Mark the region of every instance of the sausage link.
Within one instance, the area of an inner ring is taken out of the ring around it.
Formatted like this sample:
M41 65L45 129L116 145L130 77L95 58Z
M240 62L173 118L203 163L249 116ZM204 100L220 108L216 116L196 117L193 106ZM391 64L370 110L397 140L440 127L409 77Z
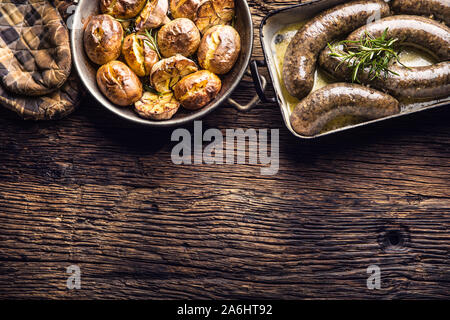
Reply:
M342 83L335 83L322 88L312 93L300 102L295 108L290 118L291 124L294 130L299 134L305 136L314 136L322 132L325 127L332 121L339 117L346 116L355 116L370 120L378 119L400 113L399 102L394 98L386 94L364 86L354 84Z
M391 7L395 14L404 14L425 15L429 17L432 16L438 19L444 21L448 26L450 23L450 0L391 0Z
M392 65L389 69L397 74L384 74L377 78L371 81L369 77L369 70L364 71L357 77L362 83L369 84L373 87L380 90L385 91L397 98L419 99L448 97L450 94L450 62L443 62L430 66L416 67L406 68L399 65ZM352 72L340 58L336 57L331 57L329 49L325 49L320 56L320 65L328 74L337 79L343 81L351 81L352 76Z
M450 59L450 36L449 29L445 26L426 18L409 16L392 16L358 29L349 36L348 40L358 39L366 32L377 37L388 27L388 38L398 38L403 41L421 46L430 49L439 59L440 63L430 66L407 68L397 64L393 64L388 68L395 73L382 74L379 78L371 80L369 76L369 70L363 70L357 78L363 83L369 84L375 88L388 92L398 98L437 98L450 96L450 61L444 61ZM342 58L330 56L331 50L327 48L322 51L319 60L319 65L335 78L347 81L351 80L352 72L347 63L343 63Z
M398 15L385 18L362 27L356 30L348 36L347 40L358 40L367 33L375 37L380 37L387 28L387 39L397 38L401 43L412 44L421 48L425 48L432 53L441 61L450 60L450 28L431 19L418 16L404 15Z
M443 62L427 67L417 67L409 69L398 65L392 67L391 70L399 75L391 75L384 79L382 78L377 82L381 82L374 87L384 90L386 88L389 93L396 97L405 97L410 99L429 98L440 98L450 96L450 62Z
M375 17L384 17L390 15L390 9L388 4L381 0L357 0L337 6L325 11L314 18L299 30L289 45L285 56L283 68L283 78L287 89L290 94L300 99L304 97L311 92L314 82L314 74L318 57L321 51L328 43L337 38L341 37L362 26Z

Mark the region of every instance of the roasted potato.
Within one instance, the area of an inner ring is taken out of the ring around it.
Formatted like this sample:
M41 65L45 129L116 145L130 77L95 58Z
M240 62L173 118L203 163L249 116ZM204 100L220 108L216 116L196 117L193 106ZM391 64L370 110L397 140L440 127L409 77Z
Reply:
M124 19L128 19L136 17L141 11L146 3L147 0L100 0L100 6L101 12L107 14L111 15L116 18Z
M197 17L197 13L199 8L201 4L205 2L205 0L170 0L170 10L172 15L175 19L178 18L186 18L194 21Z
M155 90L161 93L166 93L171 92L172 88L177 84L179 80L188 75L199 70L195 62L181 55L177 55L172 57L161 60L154 65L150 77L150 82Z
M207 30L203 37L197 54L199 63L202 68L210 71L216 74L225 74L230 71L238 59L241 49L241 41L238 32L231 26L220 25L218 26L213 26Z
M168 120L172 118L176 113L180 107L180 103L174 98L173 93L159 94L149 92L145 92L143 96L140 100L135 103L135 110L142 118L154 120Z
M186 109L193 110L197 110L202 108L205 106L217 96L220 91L222 86L220 78L210 71L202 70L189 75L180 80L174 88L174 93L176 98Z
M168 0L148 0L146 4L136 20L135 26L138 31L157 28L171 20L167 16L169 6L168 4Z
M207 0L200 6L195 21L196 25L203 35L209 27L216 25L225 25L232 21L232 20L235 15L235 4L234 0Z
M200 44L201 38L199 30L191 20L184 18L180 18L172 21L165 25L159 30L157 38L158 45L162 56L167 58L179 54L188 57L195 54Z
M153 49L146 35L143 35L134 33L127 36L124 41L122 49L122 54L126 62L131 69L140 77L149 76L151 72L153 65L159 61L159 57L157 52Z
M133 104L141 98L143 94L143 90L142 83L133 71L125 64L119 61L112 61L99 68L97 75L97 84L104 95L112 102L120 106L128 106Z
M115 60L120 56L124 32L120 23L109 15L100 15L94 16L88 21L84 31L84 45L86 53L90 59L90 60L99 65L102 65L111 61Z

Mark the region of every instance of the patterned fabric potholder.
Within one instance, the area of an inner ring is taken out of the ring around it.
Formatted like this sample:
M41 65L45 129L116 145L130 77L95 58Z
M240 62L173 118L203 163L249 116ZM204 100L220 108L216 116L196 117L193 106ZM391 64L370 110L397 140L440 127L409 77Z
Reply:
M59 88L66 82L71 70L71 56L68 30L56 8L46 0L1 0L0 11L0 82L9 92L25 95L34 96L47 94Z
M37 96L33 97L16 95L9 92L0 85L0 105L2 105L8 109L15 112L25 120L55 120L63 118L73 112L78 105L82 97L83 89L82 89L77 75L72 74L64 85L59 89L49 94L42 96Z
M55 6L63 13L72 5L73 0L54 0L50 2L46 0L0 0L0 104L13 111L25 119L42 120L59 119L71 113L78 104L82 96L83 91L75 71L70 74L72 63L68 31L66 26ZM66 14L66 18L71 14Z

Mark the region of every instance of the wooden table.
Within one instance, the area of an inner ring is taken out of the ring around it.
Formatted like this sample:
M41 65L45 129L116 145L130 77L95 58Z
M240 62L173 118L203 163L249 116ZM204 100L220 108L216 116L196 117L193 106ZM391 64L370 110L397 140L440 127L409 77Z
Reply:
M0 113L0 298L144 298L148 299L197 298L217 299L262 298L450 298L449 236L450 216L450 137L448 108L401 119L311 143L303 143L292 136L284 126L278 106L263 103L249 113L239 113L227 104L203 120L204 129L280 128L280 172L274 176L260 176L260 166L244 165L203 165L181 166L172 164L170 154L175 143L170 142L172 130L158 131L135 127L119 120L87 97L77 112L65 120L45 123L22 122L6 110ZM256 31L262 17L272 10L295 3L295 1L250 1ZM81 269L81 290L68 290L66 267L77 264ZM369 290L366 284L370 264L381 267L381 290ZM245 102L255 89L247 78L233 95L240 101ZM255 58L262 59L259 39L255 39Z

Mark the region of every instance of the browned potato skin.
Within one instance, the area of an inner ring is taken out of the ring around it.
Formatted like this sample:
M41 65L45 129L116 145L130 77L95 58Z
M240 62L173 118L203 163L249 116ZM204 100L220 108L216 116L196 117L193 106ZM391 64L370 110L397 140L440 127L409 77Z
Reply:
M120 106L129 106L133 104L142 97L143 93L142 83L133 71L125 64L119 61L112 61L99 68L97 75L97 84L102 92L111 102Z
M161 60L154 65L151 72L150 79L151 84L155 90L161 93L166 93L171 91L173 87L181 79L185 76L198 71L198 68L195 62L181 55L177 55L172 57ZM170 80L168 86L166 84L168 78Z
M165 25L159 30L157 38L159 48L162 55L167 58L179 54L188 57L196 53L201 42L201 36L199 31L195 24L190 20L185 18L180 18L172 21Z
M225 25L232 21L232 20L235 15L235 4L234 0L206 0L199 8L195 22L198 28L203 35L207 30L207 29L215 25Z
M149 92L145 92L143 96L140 100L135 103L135 110L139 115L141 117L145 119L155 120L159 121L171 119L177 112L179 110L180 104L174 97L172 92L164 94L157 94Z
M120 56L122 44L123 34L124 34L123 29L120 23L109 15L99 15L91 18L87 24L84 31L84 45L86 53L91 61L99 65L102 65L116 59Z
M201 67L216 74L225 74L229 72L235 64L239 56L241 49L241 40L239 34L233 27L229 26L220 25L209 28L203 37L198 52L198 60Z
M209 71L205 70L202 70L184 77L174 88L175 97L186 109L193 110L197 110L202 108L205 106L217 96L220 91L222 86L221 81L216 75Z
M129 19L134 17L138 15L141 11L146 3L147 0L100 0L100 6L101 12L107 14L111 15L114 17L122 19Z
M127 36L124 40L122 49L122 53L128 66L140 77L149 76L151 72L152 68L159 60L157 52L153 50L146 40L147 36L133 33ZM134 48L135 46L139 47L139 52L135 52ZM142 56L138 57L137 54Z
M205 1L206 0L170 0L170 10L172 15L175 19L180 18L186 18L194 21L197 17L197 13L199 8Z
M136 30L140 31L148 29L152 29L157 28L169 21L169 19L167 16L169 6L168 4L168 0L149 0L146 4L136 20Z

